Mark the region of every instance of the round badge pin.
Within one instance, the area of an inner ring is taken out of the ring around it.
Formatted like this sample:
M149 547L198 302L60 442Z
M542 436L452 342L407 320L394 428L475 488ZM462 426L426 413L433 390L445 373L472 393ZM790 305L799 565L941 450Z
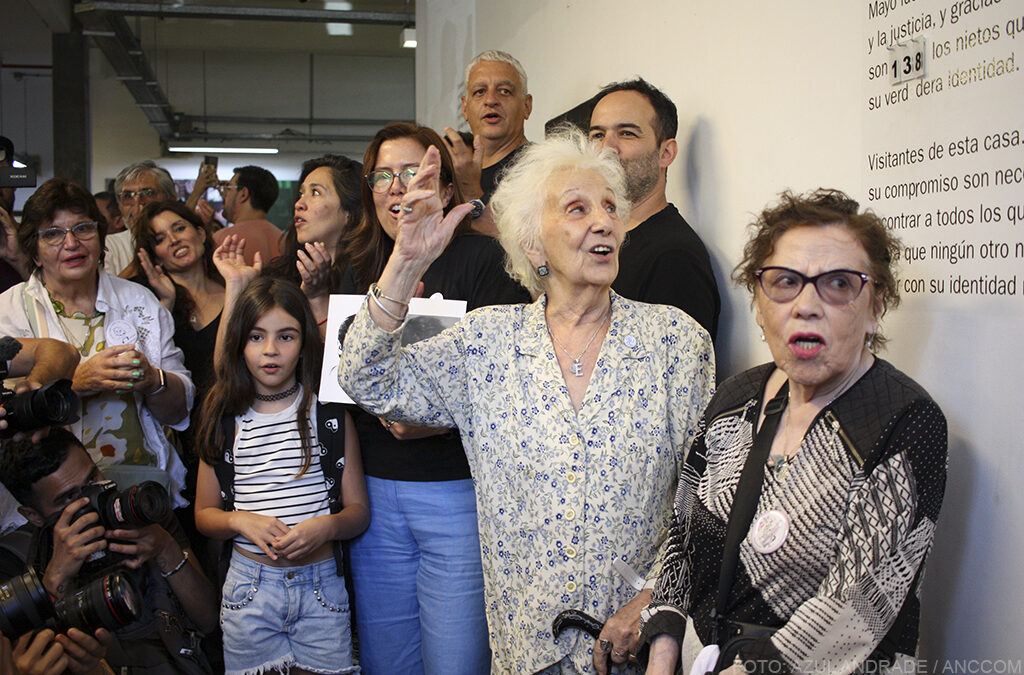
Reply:
M769 554L779 549L788 536L790 527L789 517L781 510L770 510L758 517L750 530L748 538L753 548L760 554Z
M130 323L126 321L118 319L105 324L105 339L107 346L117 346L137 343L138 335L136 328Z

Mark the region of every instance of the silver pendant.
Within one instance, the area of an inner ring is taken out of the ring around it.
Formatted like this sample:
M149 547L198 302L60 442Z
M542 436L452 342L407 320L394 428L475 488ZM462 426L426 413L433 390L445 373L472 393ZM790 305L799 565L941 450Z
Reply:
M577 377L582 377L583 375L582 369L583 369L581 362L577 358L570 367L570 371Z

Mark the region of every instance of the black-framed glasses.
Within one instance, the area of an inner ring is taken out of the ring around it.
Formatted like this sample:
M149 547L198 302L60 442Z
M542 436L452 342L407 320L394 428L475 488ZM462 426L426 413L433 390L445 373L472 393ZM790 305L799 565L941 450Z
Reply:
M120 193L119 197L122 202L130 202L138 197L150 199L157 196L160 192L156 189L147 187L136 190L124 190Z
M376 170L367 175L366 179L369 186L372 191L379 194L386 193L391 187L395 178L397 177L401 185L406 188L411 180L418 173L418 167L409 167L400 172L395 173L385 170Z
M754 273L762 290L770 300L780 303L790 302L799 296L806 284L812 283L821 299L830 305L841 306L849 304L857 299L870 278L867 274L853 270L841 269L827 271L811 277L786 267L770 266L758 270Z
M79 241L89 241L96 237L98 233L98 223L94 221L85 221L75 225L70 228L54 227L43 229L38 232L38 236L39 240L48 245L54 247L59 246L64 243L68 233L70 233Z

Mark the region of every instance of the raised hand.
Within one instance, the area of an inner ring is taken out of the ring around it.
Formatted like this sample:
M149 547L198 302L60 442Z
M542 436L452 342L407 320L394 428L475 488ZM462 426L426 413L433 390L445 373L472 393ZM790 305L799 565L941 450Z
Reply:
M330 270L332 262L331 257L323 242L309 242L297 250L296 265L301 277L301 288L306 296L311 299L323 296L329 293L328 283Z
M444 136L449 145L455 171L455 176L464 198L468 199L480 199L483 194L481 179L483 155L482 141L479 137L474 138L473 146L467 145L460 134L451 127L445 127Z
M254 278L262 271L262 261L259 252L254 255L253 265L248 265L244 258L245 239L230 233L215 250L213 254L213 262L224 279L227 289L239 292Z
M164 271L161 265L153 263L145 249L140 248L137 253L139 263L147 277L150 287L162 305L169 311L173 310L176 297L175 287L172 280Z
M471 204L461 204L454 207L446 216L442 211L447 200L441 193L440 178L440 155L437 147L429 146L422 160L417 173L408 184L406 193L402 198L398 224L399 228L393 256L399 262L408 262L419 268L420 274L439 256L451 239L456 227L472 209Z

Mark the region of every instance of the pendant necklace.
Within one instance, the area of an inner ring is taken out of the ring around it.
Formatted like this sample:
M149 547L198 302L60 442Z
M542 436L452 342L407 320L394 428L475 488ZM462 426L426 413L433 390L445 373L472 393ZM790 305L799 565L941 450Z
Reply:
M588 341L584 349L575 358L568 349L555 337L549 325L546 326L550 337L562 350L568 356L574 360L569 369L576 377L583 377L583 369L581 361L582 356L588 351L600 330L604 327L607 315L600 323Z

